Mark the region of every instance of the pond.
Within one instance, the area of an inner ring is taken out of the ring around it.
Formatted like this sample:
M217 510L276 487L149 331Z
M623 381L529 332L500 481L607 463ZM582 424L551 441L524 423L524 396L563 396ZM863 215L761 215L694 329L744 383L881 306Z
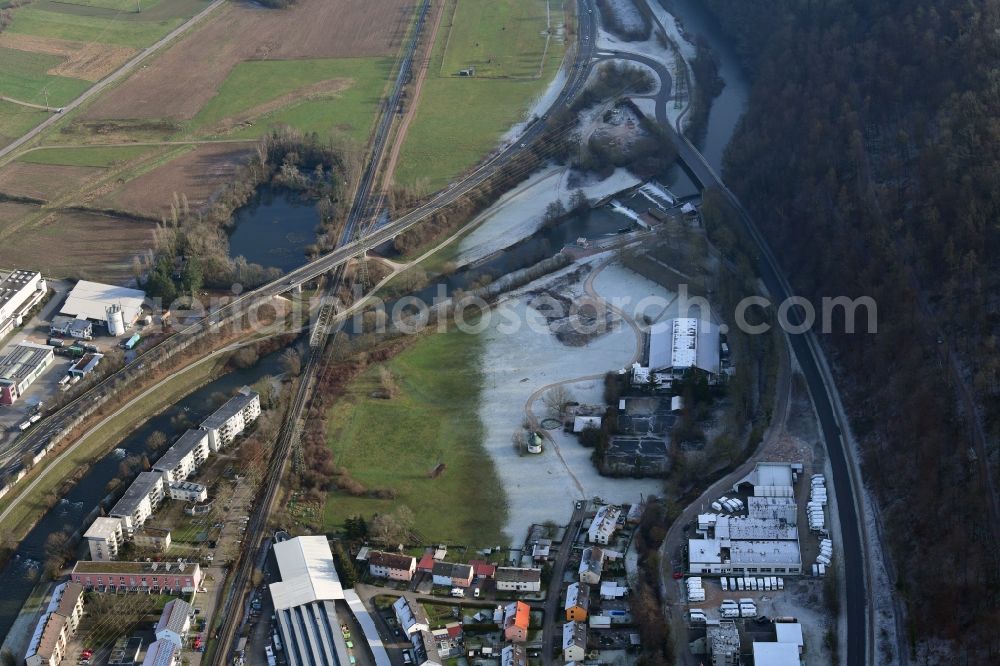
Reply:
M269 186L262 186L249 202L234 213L234 227L229 238L230 258L242 256L249 262L280 269L286 273L306 263L305 249L316 242L316 229L321 220L315 206L315 201L291 190Z

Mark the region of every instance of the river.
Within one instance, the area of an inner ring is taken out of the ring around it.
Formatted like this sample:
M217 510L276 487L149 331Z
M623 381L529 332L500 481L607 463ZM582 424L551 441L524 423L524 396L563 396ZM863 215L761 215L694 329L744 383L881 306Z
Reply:
M659 3L681 21L686 32L693 36L699 34L707 41L719 63L719 75L725 83L723 90L712 102L704 136L694 143L717 173L722 173L724 152L747 105L750 84L738 54L715 17L704 5L701 0L649 0Z
M71 534L86 529L100 504L108 495L107 487L111 480L119 478L119 470L123 457L111 452L90 466L88 470L60 502L47 512L20 543L15 553L0 573L0 635L6 635L36 583L39 570L44 565L46 540L50 534L61 531ZM155 431L163 432L171 443L186 428L194 427L233 394L241 386L254 383L263 376L280 374L280 350L262 358L253 368L233 371L201 387L146 422L117 445L129 456L148 456L154 461L159 454L150 450L146 440Z

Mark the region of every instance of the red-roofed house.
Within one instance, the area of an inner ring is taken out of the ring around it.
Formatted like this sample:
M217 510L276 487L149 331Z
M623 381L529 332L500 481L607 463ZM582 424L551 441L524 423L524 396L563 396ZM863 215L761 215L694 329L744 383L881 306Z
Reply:
M432 573L435 561L432 554L428 552L422 556L417 565L417 571Z
M505 640L513 642L525 642L527 639L530 620L530 607L524 602L518 601L508 605L505 609L504 614L504 636Z
M497 566L482 560L472 560L468 563L473 567L474 576L478 578L479 577L491 578L495 575L496 567Z

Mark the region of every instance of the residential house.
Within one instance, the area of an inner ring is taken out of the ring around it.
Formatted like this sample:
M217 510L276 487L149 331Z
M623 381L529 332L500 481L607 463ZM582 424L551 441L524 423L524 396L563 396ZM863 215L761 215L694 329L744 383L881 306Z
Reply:
M599 585L603 569L604 557L604 553L602 549L597 547L588 547L583 550L581 561L579 568L579 582L591 585Z
M211 415L200 425L200 429L207 432L209 446L212 452L217 452L229 444L251 424L257 419L261 412L259 394L244 386L237 395L229 400Z
M138 548L160 552L165 552L170 548L171 542L171 533L168 529L149 527L144 527L136 531L133 537L133 541Z
M407 555L391 553L380 551L371 551L368 555L369 572L372 576L400 581L410 581L416 569L416 561L414 557Z
M616 530L621 513L621 508L611 505L604 505L598 509L592 521L588 530L588 542L603 545L608 545Z
M129 592L186 594L197 591L202 580L202 573L198 563L179 562L100 562L78 561L71 572L71 581L82 584L85 589L101 592Z
M562 643L563 655L563 659L567 662L581 662L585 659L587 646L587 624L579 622L568 622L563 625L563 639Z
M167 640L157 640L150 644L147 649L146 653L142 662L142 666L176 666L178 663L178 658L180 654L180 647Z
M429 621L426 612L419 603L410 604L406 597L399 597L393 604L393 609L399 626L407 636L424 631L429 631Z
M574 582L568 586L565 605L566 620L572 622L586 622L588 613L590 600L590 586L586 583Z
M496 590L503 591L538 592L541 588L541 570L536 568L504 567L498 567L495 574Z
M527 642L530 620L530 607L525 602L517 601L506 606L504 610L503 628L504 634L504 640L512 642Z
M55 589L46 610L42 615L30 640L25 659L26 666L58 666L65 656L68 642L75 632L83 615L83 587L75 582L59 584Z
M439 561L435 561L432 571L434 585L440 585L448 587L461 587L466 588L472 585L473 573L473 569L471 565Z
M519 644L511 644L502 648L501 655L501 666L528 666L527 652L524 646Z
M475 578L490 578L494 577L497 567L493 564L483 560L470 560L469 564L473 567L473 573Z
M187 481L174 481L167 484L167 491L171 499L189 502L203 502L207 500L207 487L204 485Z
M182 599L173 599L165 605L155 628L155 634L158 641L167 641L173 643L180 649L183 645L184 639L191 626L191 619L195 613L192 606Z
M432 573L435 562L432 552L425 552L417 563L417 572Z
M92 561L108 561L116 559L120 548L124 541L124 537L121 520L116 518L99 516L92 524L84 534L84 538L87 542Z
M552 540L547 538L543 538L537 540L532 547L532 558L534 562L539 563L547 561L551 554Z

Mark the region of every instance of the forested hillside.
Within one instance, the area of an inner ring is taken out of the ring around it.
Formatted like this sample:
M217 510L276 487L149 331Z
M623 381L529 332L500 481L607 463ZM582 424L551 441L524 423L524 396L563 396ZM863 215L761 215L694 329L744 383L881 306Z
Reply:
M864 452L865 478L875 491L889 534L899 593L907 602L911 645L919 655L932 646L949 648L950 657L920 663L986 663L1000 655L1000 591L996 516L988 498L985 478L997 479L1000 426L1000 268L1000 3L990 0L706 0L745 54L754 80L749 110L726 156L726 178L762 226L797 291L807 296L872 295L879 305L879 334L824 336ZM984 436L976 438L977 417Z

